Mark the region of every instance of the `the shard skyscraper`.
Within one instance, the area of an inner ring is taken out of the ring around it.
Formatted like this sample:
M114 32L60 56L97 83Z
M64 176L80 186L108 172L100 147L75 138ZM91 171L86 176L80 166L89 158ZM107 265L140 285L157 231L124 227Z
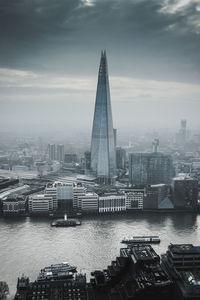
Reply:
M107 183L108 182L112 182L116 174L116 157L114 141L114 137L112 117L111 105L109 84L107 60L105 50L101 54L97 88L95 108L94 114L92 134L91 149L91 168L94 174L98 177L99 181Z

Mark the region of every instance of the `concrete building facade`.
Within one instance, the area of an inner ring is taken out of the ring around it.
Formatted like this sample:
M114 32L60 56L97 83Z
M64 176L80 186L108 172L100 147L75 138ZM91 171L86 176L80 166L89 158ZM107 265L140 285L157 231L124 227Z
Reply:
M95 193L86 193L85 195L79 196L78 197L78 205L79 211L80 209L83 213L85 212L89 213L90 212L98 212L98 200L99 196Z
M99 213L116 212L122 211L126 211L126 195L111 195L107 196L100 196L99 199Z

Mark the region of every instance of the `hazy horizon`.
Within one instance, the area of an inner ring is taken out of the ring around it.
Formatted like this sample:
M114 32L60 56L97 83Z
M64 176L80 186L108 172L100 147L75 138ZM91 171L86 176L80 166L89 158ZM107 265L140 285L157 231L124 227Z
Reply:
M101 49L106 49L107 53L114 127L121 131L143 129L159 129L167 128L177 130L180 126L180 119L186 118L190 129L198 129L200 124L199 114L200 104L200 51L200 20L200 5L198 0L187 1L183 0L132 0L118 1L109 0L105 1L75 0L62 1L48 0L27 2L6 0L1 2L0 7L1 32L0 69L0 131L41 132L55 132L59 130L68 132L79 131L90 131L92 127L99 64Z

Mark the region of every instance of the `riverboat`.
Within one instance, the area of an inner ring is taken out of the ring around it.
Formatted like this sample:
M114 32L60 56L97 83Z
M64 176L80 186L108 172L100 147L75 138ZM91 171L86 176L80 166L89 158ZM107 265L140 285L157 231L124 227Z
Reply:
M73 273L76 273L76 267L71 265L66 262L62 262L64 263L57 264L53 264L40 270L40 272L38 278L39 281L44 280L49 280L61 278L73 278Z
M139 243L146 244L153 244L160 243L160 239L159 236L135 236L131 237L124 237L121 242L121 243L130 244L141 244Z
M51 225L51 226L56 227L71 227L81 225L81 221L77 219L67 219L67 215L65 213L64 218L65 219L58 219L52 222Z

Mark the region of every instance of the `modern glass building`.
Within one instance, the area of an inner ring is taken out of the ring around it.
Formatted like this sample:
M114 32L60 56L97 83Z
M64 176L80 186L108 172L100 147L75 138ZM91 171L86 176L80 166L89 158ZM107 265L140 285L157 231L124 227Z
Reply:
M100 182L112 182L115 176L116 172L116 158L114 136L113 126L111 105L108 72L106 53L104 50L101 55L98 79L96 98L95 109L94 114L92 134L91 149L91 169L95 175L96 175Z
M140 186L163 183L166 184L170 184L172 179L174 176L174 170L172 156L158 152L154 152L152 153L133 153L129 154L129 180L132 185Z

